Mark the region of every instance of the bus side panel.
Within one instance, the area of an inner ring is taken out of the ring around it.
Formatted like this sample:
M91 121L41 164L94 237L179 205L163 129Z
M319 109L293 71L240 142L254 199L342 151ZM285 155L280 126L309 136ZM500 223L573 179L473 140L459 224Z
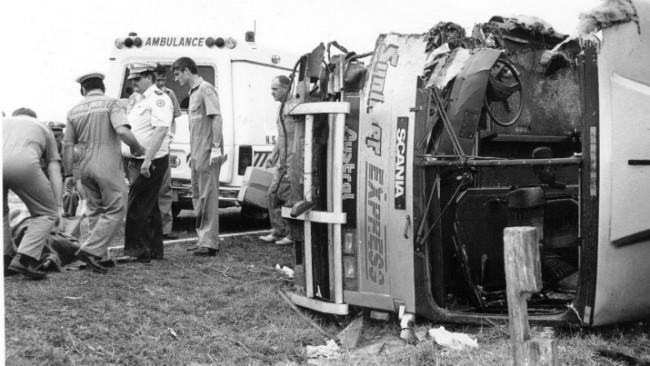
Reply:
M650 138L650 75L650 23L650 3L635 2L639 13L641 30L639 35L637 25L632 22L604 30L603 46L599 55L600 133L600 204L598 261L596 293L593 323L599 325L622 321L640 319L650 315L650 267L647 262L650 257L650 185L650 166L646 164L636 165L629 160L649 160L648 145Z
M413 171L414 113L410 110L416 105L415 96L417 77L422 71L424 59L418 56L424 53L425 43L424 38L418 35L391 34L379 37L369 71L368 80L361 97L359 140L359 204L358 219L360 254L360 291L368 293L385 294L393 299L393 304L406 305L406 312L415 312L415 299L413 261L413 210L412 203ZM412 93L403 93L410 89Z

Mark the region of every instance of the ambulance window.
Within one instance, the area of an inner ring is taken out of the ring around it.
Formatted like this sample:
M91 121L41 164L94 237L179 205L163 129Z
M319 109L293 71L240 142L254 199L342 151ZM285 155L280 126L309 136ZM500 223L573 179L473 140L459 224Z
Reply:
M175 94L182 110L187 110L189 102L189 88L187 85L183 86L174 81L173 75L170 69L171 65L164 65L167 70L167 79L165 86L175 92ZM215 69L211 66L198 65L198 73L203 79L214 85L215 85ZM128 68L125 68L125 74L120 98L128 98L131 93L132 95L133 89L131 83L128 79L129 72Z

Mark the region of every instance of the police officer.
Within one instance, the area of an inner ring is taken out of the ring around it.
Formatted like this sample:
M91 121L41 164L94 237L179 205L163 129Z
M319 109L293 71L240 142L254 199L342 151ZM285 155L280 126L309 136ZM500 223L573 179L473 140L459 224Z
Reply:
M292 117L287 113L292 109L295 104L291 100L287 101L290 89L290 79L283 75L273 78L271 85L271 93L275 101L281 102L277 120L278 137L270 158L266 161L266 168L273 167L273 179L267 194L269 216L272 228L271 233L265 236L260 236L259 239L266 242L275 242L276 245L288 245L293 243L286 220L281 217L281 206L289 200L291 186L287 176L287 171L288 165L292 156L294 135L294 122Z
M178 237L172 233L173 226L172 203L171 172L171 166L166 171L164 176L159 194L159 206L162 218L163 234L163 239L175 239ZM158 65L154 71L156 78L156 86L170 98L173 108L173 118L175 119L181 115L180 105L173 90L165 86L167 75L167 71L166 66ZM176 132L175 120L173 120L169 131L169 143L171 143Z
M219 248L219 219L218 215L219 199L219 177L221 165L224 160L223 147L222 121L217 93L213 85L207 82L200 76L195 62L190 57L182 57L173 62L172 69L175 78L182 85L188 85L190 89L188 114L190 131L191 167L191 174L194 208L196 215L196 227L198 239L195 255L215 256Z
M154 72L157 64L147 63L134 63L128 65L129 71L128 78L132 83L135 92L139 93L142 97L137 99L130 109L127 118L137 140L146 147L147 153L143 156L129 156L127 172L131 183L128 196L128 204L125 231L125 255L136 257L143 262L163 258L162 220L158 200L158 196L164 176L169 166L169 130L173 117L173 106L169 97L156 86Z
M77 255L92 270L99 273L106 273L108 269L100 264L100 259L106 256L108 245L122 223L125 214L123 197L126 190L126 183L123 177L120 140L124 141L130 148L134 155L144 155L145 150L132 133L123 109L118 100L105 96L104 75L100 73L89 73L78 78L84 99L70 110L67 117L67 124L64 137L64 151L63 162L67 179L75 179L72 174L73 166L73 149L75 144L81 157L79 173L83 188L87 196L87 214L90 226L90 235L83 243Z
M60 219L62 183L60 159L53 133L43 124L36 120L36 113L26 107L15 111L10 118L6 118L2 123L3 133L3 221L5 257L13 254L14 248L9 225L8 190L11 190L19 196L28 209L31 216L31 221L17 250L17 254L11 261L8 267L10 271L21 273L33 279L44 279L46 273L37 269L43 248L50 233ZM47 177L41 168L41 160L45 161L47 168Z

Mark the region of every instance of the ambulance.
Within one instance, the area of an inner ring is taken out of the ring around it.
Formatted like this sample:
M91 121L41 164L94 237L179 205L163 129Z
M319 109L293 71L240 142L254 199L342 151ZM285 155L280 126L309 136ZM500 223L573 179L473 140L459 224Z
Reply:
M650 149L650 2L638 0L628 13L596 9L589 19L605 18L612 22L597 33L587 32L575 39L558 33L541 20L495 16L477 26L469 37L458 24L441 22L424 34L382 34L368 60L348 52L328 58L323 51L306 54L293 93L303 101L292 112L296 119L296 140L305 140L296 152L294 186L295 206L283 209L283 216L293 220L296 244L296 290L288 295L295 304L327 314L351 314L355 307L393 313L402 319L426 318L434 321L481 324L508 319L503 229L514 226L534 226L536 235L530 247L539 249L536 266L541 270L541 284L528 301L529 320L542 324L598 326L650 317ZM321 93L303 93L318 87Z
M246 32L244 39L209 34L197 35L164 35L160 34L144 35L133 33L115 40L109 60L110 66L106 81L107 95L126 99L132 90L129 82L127 65L132 62L142 61L158 63L168 68L166 86L174 91L182 111L182 116L176 118L175 134L171 147L171 159L173 199L173 213L175 217L182 209L192 209L192 197L189 161L190 150L187 111L189 100L189 88L174 81L170 67L175 60L184 56L190 57L197 63L199 76L214 85L218 91L223 124L224 151L227 156L220 173L220 207L240 206L237 199L247 167L263 167L272 150L277 135L276 118L278 106L270 94L270 84L273 77L288 74L297 58L291 54L256 45L254 32ZM255 207L242 207L242 214L255 213Z

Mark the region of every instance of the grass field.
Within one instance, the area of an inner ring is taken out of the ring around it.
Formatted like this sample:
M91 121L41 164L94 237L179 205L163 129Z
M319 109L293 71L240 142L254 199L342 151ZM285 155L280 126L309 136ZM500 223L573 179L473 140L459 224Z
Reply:
M306 364L303 346L325 344L325 337L296 314L277 294L278 289L290 291L293 285L269 268L278 263L292 265L292 248L260 244L254 237L226 239L217 258L195 258L180 245L167 248L166 259L148 264L132 263L120 264L105 276L82 270L70 270L50 275L45 281L28 281L19 276L5 278L6 365L235 365ZM480 348L470 351L447 351L427 341L415 346L384 347L380 354L360 358L349 353L331 364L386 365L504 365L510 362L509 340L505 332L495 326L461 327L446 325L447 329L469 333L478 338ZM598 356L593 350L599 346L613 347L635 356L646 357L650 356L649 323L635 324L596 330L566 330L558 332L560 360L563 365L624 365L628 363ZM379 339L396 338L399 332L398 323L367 320L362 339L362 344L370 344ZM327 332L336 335L352 318L334 318L304 311ZM420 321L419 330L436 325Z

